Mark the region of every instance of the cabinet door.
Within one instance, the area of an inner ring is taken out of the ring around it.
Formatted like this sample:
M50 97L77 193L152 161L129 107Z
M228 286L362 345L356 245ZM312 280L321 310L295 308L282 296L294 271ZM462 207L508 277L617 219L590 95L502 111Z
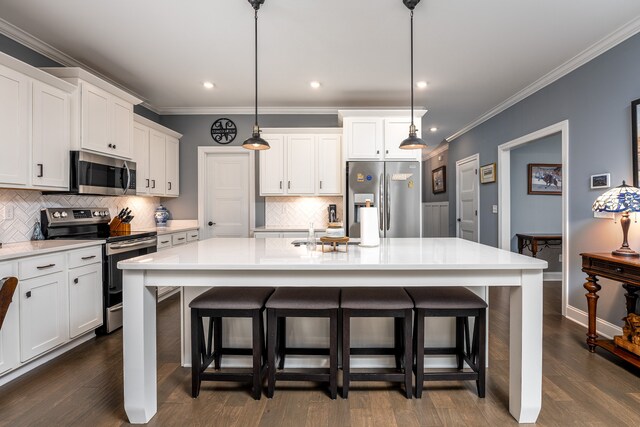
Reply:
M28 111L29 106L28 93L29 80L26 76L0 65L0 153L0 184L26 185L28 177L29 124Z
M378 159L383 157L381 152L382 148L383 130L383 119L379 118L344 118L344 130L347 147L347 160L368 159Z
M32 144L32 186L52 187L62 189L68 189L69 173L70 127L70 105L69 96L64 92L40 82L33 81Z
M24 362L65 342L68 337L68 319L65 272L61 272L21 281L19 285L20 293L19 297L21 356L21 361Z
M271 149L259 152L260 176L260 195L280 195L285 194L285 147L283 135L263 135L263 138L269 142Z
M70 269L68 273L69 303L69 332L70 338L74 338L88 331L95 329L103 323L102 269L102 263L98 263L90 265Z
M338 195L342 193L342 176L343 166L341 160L342 156L341 143L341 137L338 135L319 135L317 138L317 175L318 175L316 192L323 195L334 194Z
M165 135L152 129L150 130L149 147L149 172L151 183L150 194L161 195L165 195L165 170L166 166L165 161Z
M315 191L315 137L312 135L288 135L286 149L287 153L287 194L296 195L313 195Z
M110 126L110 95L104 91L87 83L83 82L81 96L82 115L81 126L81 148L97 151L106 154L113 154Z
M20 361L20 355L19 351L20 347L19 330L19 309L18 296L21 289L17 288L3 323L0 333L0 373L7 371L19 365ZM0 263L0 277L6 277L14 275L14 267L13 263Z
M143 125L134 122L133 133L133 138L132 157L136 164L136 194L140 195L149 194L151 184L149 174L149 128Z
M399 146L409 135L409 131L411 120L408 116L407 118L397 118L385 119L384 124L384 154L386 159L400 159L421 160L421 150L408 150L400 149ZM417 134L420 138L420 129Z
M170 136L166 136L166 141L165 152L166 158L165 160L166 166L165 170L166 174L165 180L166 188L166 194L170 196L179 196L179 142L177 139Z
M112 110L111 133L112 150L111 155L119 156L125 158L131 158L131 151L133 127L133 107L131 103L112 96L110 105Z

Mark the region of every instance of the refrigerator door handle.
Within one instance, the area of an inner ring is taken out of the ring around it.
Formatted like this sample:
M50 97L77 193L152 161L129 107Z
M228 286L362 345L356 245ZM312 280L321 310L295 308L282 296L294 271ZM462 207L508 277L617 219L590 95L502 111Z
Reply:
M386 186L385 194L386 198L385 204L386 210L386 230L389 231L390 227L390 211L391 211L390 207L391 203L390 186L390 176L391 175L387 174L385 182Z
M383 201L384 199L384 175L385 174L381 173L379 179L379 213L380 217L379 226L380 231L384 231L384 213L383 209L384 205Z

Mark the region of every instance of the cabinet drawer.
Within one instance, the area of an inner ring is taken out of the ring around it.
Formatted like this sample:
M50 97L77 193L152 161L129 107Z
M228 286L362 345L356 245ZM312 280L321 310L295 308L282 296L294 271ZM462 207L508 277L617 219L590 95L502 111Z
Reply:
M172 241L172 246L174 246L184 244L187 242L187 233L185 232L181 232L179 233L175 233L171 235Z
M199 231L197 230L190 230L192 231L187 231L187 242L190 242L199 240Z
M610 278L623 280L626 279L633 283L640 275L640 269L634 266L617 264L597 259L592 259L591 262L590 269L597 273Z
M172 235L168 234L164 234L166 235L159 235L157 238L157 249L162 249L171 247L172 243Z
M96 246L77 250L71 251L67 253L68 267L70 268L74 268L82 266L102 262L102 246Z
M19 261L18 265L19 277L20 280L25 280L30 278L37 277L57 272L64 271L65 263L64 253L57 253L55 254L34 257Z

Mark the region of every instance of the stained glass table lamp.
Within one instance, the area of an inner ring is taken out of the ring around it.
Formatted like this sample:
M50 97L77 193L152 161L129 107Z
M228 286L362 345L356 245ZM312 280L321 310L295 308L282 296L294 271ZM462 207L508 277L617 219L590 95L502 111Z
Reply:
M597 198L592 207L593 212L606 212L621 213L622 217L620 221L623 232L623 242L620 248L612 252L613 255L617 255L631 257L638 257L640 255L629 247L628 240L628 233L631 221L628 215L632 212L640 212L640 189L635 187L629 186L623 181L622 185L609 190Z

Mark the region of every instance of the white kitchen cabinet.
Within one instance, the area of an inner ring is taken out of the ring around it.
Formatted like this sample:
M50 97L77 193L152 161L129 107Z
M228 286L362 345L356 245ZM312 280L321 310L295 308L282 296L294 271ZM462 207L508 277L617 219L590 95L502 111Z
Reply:
M179 232L171 234L171 241L172 247L185 244L187 243L187 236L186 232Z
M64 190L68 189L69 183L70 117L70 102L69 95L63 91L40 82L34 80L32 90L32 186Z
M113 152L107 154L131 159L132 151L131 147L132 143L133 121L133 105L130 103L117 97L113 96L110 103L112 110L111 114L112 122L111 127L113 147L112 145Z
M191 242L198 241L199 239L199 231L197 230L192 230L187 232L186 231L187 237L187 242Z
M316 193L320 195L338 195L342 194L342 175L343 167L341 159L342 159L341 137L338 135L318 135L316 144L317 174L317 180Z
M69 269L68 277L69 323L69 334L70 338L74 338L98 327L103 323L102 273L102 265L97 257L97 263Z
M10 305L0 332L0 374L18 366L20 362L20 349L19 326L19 305L18 300L19 292L19 288L17 288L14 295L12 303ZM7 277L15 275L15 264L10 262L0 263L0 278Z
M157 247L158 251L165 250L174 247L197 241L199 238L199 231L197 230L190 230L159 235L157 237ZM175 286L161 286L157 288L157 298L159 302L174 294L179 288Z
M260 176L260 194L265 196L272 195L282 195L286 194L285 183L286 179L285 164L285 135L261 135L270 144L270 149L259 152Z
M132 146L133 159L136 164L136 195L146 195L150 193L149 155L149 135L150 131L149 128L138 123L134 123L133 130L133 148Z
M12 186L26 186L28 178L29 128L29 100L28 95L30 81L28 77L21 73L0 65L0 150L2 154L0 158L0 184L8 184Z
M383 118L378 118L364 117L362 118L350 117L344 119L344 130L345 142L347 146L347 159L376 160L380 158L383 145Z
M384 150L385 160L421 160L421 150L407 150L399 148L401 142L408 138L411 121L410 117L404 118L390 118L384 120ZM417 136L421 138L421 130L417 129Z
M165 170L166 194L170 196L179 196L179 143L178 139L167 135L165 141Z
M150 190L150 194L155 195L164 195L165 193L166 160L165 135L152 129L150 132L149 141L149 174L151 185Z
M313 195L315 192L315 135L288 135L286 148L287 152L287 194L306 195Z
M21 355L20 360L24 362L49 350L67 341L68 333L67 282L64 272L58 272L41 276L26 280L22 280L19 284L20 338Z

